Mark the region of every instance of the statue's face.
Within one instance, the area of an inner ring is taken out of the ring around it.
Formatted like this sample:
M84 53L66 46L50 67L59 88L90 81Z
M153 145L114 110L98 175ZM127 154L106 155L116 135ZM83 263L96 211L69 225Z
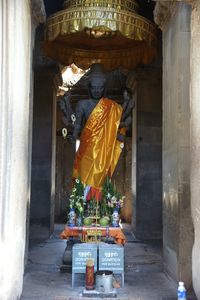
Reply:
M100 78L95 78L91 80L89 85L89 89L91 97L96 100L100 99L103 96L105 87L105 81Z

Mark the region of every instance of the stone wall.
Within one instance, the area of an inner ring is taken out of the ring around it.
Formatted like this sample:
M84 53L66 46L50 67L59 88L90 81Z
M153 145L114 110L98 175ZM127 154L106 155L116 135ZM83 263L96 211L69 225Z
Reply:
M136 143L136 197L134 197L134 213L133 228L137 237L141 239L156 239L161 238L162 234L162 95L161 64L159 60L158 63L148 67L138 68L137 73L138 84L137 91L137 105L136 140L132 141Z
M62 133L62 128L67 127L62 120L62 113L60 109L59 105L57 105L57 127L56 150L56 191L55 200L56 198L55 205L55 222L61 222L66 223L67 219L67 214L66 216L68 200L71 193L72 187L72 177L73 165L75 154L75 143L69 142L69 140L63 138Z
M199 283L200 273L200 201L199 197L200 193L200 131L200 67L200 58L199 54L200 50L200 25L199 21L200 17L200 1L194 1L193 6L191 22L191 96L190 100L191 112L191 174L191 202L192 214L194 226L194 243L192 255L192 271L193 285L197 298L200 299L200 287Z
M38 21L31 16L31 2L27 0L23 1L11 0L3 0L0 4L0 92L0 180L0 283L0 299L18 299L21 293L23 280L25 247L26 237L26 219L29 210L30 196L30 175L32 128L32 52L35 26ZM40 6L41 9L41 1L37 1ZM37 14L37 7L35 13Z
M35 70L34 79L34 94L33 117L33 137L32 160L31 196L30 215L30 239L46 239L53 232L54 226L55 187L55 177L56 139L56 97L58 85L61 85L60 69L55 66L45 66Z
M125 139L124 147L120 155L116 168L112 177L112 181L116 184L118 190L121 194L125 196L124 204L122 209L120 215L122 222L131 223L132 215L132 202L133 200L131 187L132 175L132 137L127 136Z
M191 13L190 6L183 3L179 3L175 12L163 30L163 238L164 260L165 268L172 277L177 280L183 280L189 287L191 283L191 252L193 241L193 228L191 218L190 195L190 107L189 96L190 74L190 17Z

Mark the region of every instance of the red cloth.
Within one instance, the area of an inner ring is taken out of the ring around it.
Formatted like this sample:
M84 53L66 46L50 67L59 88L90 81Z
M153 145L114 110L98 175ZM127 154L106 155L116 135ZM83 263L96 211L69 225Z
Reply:
M86 200L88 201L92 199L92 198L96 200L96 201L100 201L102 198L102 193L100 189L97 189L93 187L91 187L90 190L87 195Z
M63 239L68 239L71 237L78 237L86 235L88 230L95 230L99 231L99 229L102 233L102 236L107 236L107 235L114 238L115 242L115 243L119 244L124 245L126 241L126 239L120 227L96 227L92 226L84 227L70 227L66 226L64 230L60 235L60 238Z

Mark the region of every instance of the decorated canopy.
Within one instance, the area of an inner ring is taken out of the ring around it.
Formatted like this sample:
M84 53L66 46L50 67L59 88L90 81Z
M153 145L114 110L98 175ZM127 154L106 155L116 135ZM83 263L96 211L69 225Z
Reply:
M46 28L46 40L44 44L44 51L47 56L56 60L64 65L68 65L74 63L81 68L86 69L93 63L98 62L103 64L105 69L110 70L121 66L128 69L132 69L139 64L149 64L156 55L157 29L153 23L138 14L138 5L136 1L132 0L65 0L63 10L49 17Z

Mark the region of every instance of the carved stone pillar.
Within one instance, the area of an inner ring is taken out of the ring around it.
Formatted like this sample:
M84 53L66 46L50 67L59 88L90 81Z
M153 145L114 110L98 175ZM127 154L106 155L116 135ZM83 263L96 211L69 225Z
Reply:
M0 293L0 299L19 299L22 290L24 269L26 238L27 229L26 226L26 219L29 211L30 195L31 148L32 132L32 53L34 42L34 29L37 24L33 24L32 12L29 0L20 1L14 0L1 0L0 5L0 106L0 207L0 280L1 284Z
M200 1L194 1L193 6L191 21L191 95L190 99L191 113L191 204L192 214L194 226L194 243L192 255L192 269L193 285L197 298L200 299L200 287L199 283L200 273L200 54L200 22L199 24L200 16Z
M191 216L190 187L190 101L189 93L190 83L190 26L191 6L181 1L157 1L154 13L155 20L163 32L163 249L165 270L176 280L183 280L188 288L191 284L191 256L193 241L193 226Z

